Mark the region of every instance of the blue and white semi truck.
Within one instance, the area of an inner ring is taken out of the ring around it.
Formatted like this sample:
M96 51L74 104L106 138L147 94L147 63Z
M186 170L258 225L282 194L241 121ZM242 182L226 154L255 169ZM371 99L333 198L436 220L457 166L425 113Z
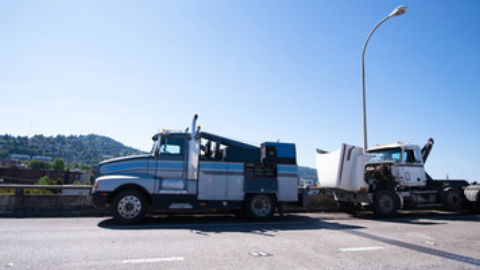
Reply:
M267 220L272 217L276 208L281 209L283 202L298 202L298 178L295 145L290 143L266 142L257 147L202 131L196 126L197 116L195 115L190 132L166 131L156 134L153 138L154 144L150 154L119 158L101 162L97 168L97 176L93 191L93 203L98 208L109 208L114 218L121 223L135 223L141 221L148 212L161 212L224 209L241 211L249 218L255 220Z

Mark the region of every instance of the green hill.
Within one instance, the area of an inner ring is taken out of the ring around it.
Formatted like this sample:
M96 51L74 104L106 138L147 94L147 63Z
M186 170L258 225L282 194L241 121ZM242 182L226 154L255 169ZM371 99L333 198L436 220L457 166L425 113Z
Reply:
M108 137L90 134L92 135L68 136L58 135L54 137L48 137L41 135L36 135L30 138L19 136L15 137L10 135L0 135L0 158L9 158L12 154L21 155L27 155L31 157L39 156L53 159L57 158L61 158L72 167L76 167L75 164L94 165L103 160L111 158L143 153L142 151L124 145Z
M316 182L318 181L317 176L317 170L313 168L302 166L298 166L298 176L303 179L310 180L314 180L312 181Z

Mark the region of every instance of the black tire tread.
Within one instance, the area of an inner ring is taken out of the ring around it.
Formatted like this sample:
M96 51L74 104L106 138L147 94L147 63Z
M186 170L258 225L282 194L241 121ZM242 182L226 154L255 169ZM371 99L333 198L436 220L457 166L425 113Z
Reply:
M111 209L113 218L118 222L124 224L133 224L138 223L144 219L148 207L148 203L147 199L145 195L142 191L135 189L125 189L117 193L114 197L111 204ZM135 218L129 219L124 218L118 213L117 209L117 205L122 198L129 195L131 195L136 197L140 200L142 207L140 212Z
M275 209L275 200L273 196L269 194L265 194L259 193L261 194L252 194L247 197L245 201L244 208L245 215L248 219L256 221L265 221L270 220L273 216ZM253 209L253 203L255 199L258 196L264 196L268 199L270 206L268 213L262 216L257 215Z
M378 217L381 218L387 218L394 217L397 213L400 204L398 199L395 193L389 190L379 190L375 193L374 197L374 201L372 206L374 214ZM385 198L392 202L393 204L390 210L389 211L385 211L384 207L382 207L382 198Z

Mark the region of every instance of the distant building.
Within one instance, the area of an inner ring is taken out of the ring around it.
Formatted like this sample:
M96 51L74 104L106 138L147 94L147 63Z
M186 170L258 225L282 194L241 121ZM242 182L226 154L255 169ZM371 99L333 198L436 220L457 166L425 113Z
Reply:
M306 179L300 178L300 185L304 187L312 186L316 186L316 181L315 181L311 179Z
M2 183L11 184L30 184L32 185L37 184L40 178L46 176L53 180L62 179L65 184L72 184L76 181L81 181L83 182L90 181L90 173L85 172L76 170L77 171L63 171L41 170L33 170L20 168L16 168L0 167L0 179L4 179Z
M22 162L18 160L6 159L0 159L0 167L23 167L25 166Z
M31 158L31 156L30 155L20 154L10 154L10 159L17 160L30 160Z
M53 161L53 158L44 156L32 156L32 158L30 159L34 160L38 160L50 162Z
M83 172L83 171L76 170L74 171L68 171L69 175L69 179L72 183L76 181L87 182L89 182L91 177L90 173Z

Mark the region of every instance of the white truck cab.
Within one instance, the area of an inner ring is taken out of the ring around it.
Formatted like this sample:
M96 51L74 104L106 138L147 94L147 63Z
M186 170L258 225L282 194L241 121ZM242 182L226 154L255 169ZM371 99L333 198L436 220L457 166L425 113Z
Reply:
M367 154L374 155L374 157L368 160L366 164L366 172L376 169L378 165L383 165L387 164L390 166L392 175L400 187L412 187L425 186L427 180L421 153L421 149L418 145L398 143L385 145L377 146L366 151Z
M418 145L398 143L377 146L365 151L360 147L344 144L339 150L331 152L317 150L317 172L320 186L324 188L333 189L337 201L341 210L352 214L365 206L371 209L378 217L390 217L396 214L398 209L429 208L439 208L447 210L456 211L463 207L466 199L464 189L469 186L469 182L462 180L433 180L425 171L424 166L434 142L433 139L429 139L426 145L422 149ZM471 189L472 195L466 198L477 196L477 191Z

